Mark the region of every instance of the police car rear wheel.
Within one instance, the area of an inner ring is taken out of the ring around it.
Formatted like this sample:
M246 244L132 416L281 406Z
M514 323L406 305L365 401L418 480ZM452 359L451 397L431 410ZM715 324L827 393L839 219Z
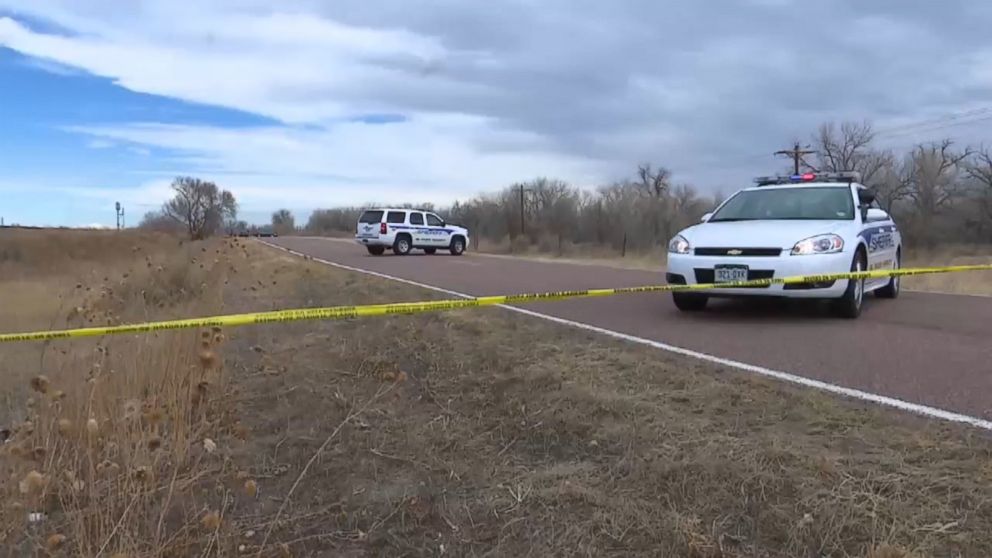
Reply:
M405 255L409 254L412 248L411 242L410 238L406 235L401 235L396 238L394 243L393 250L395 255Z
M893 299L898 297L900 289L900 277L894 275L885 286L875 291L876 296L880 298ZM898 253L892 269L897 270L901 268L901 254Z
M672 293L675 306L680 310L684 312L692 312L704 310L708 302L708 296L699 294L689 293Z
M835 310L838 315L844 318L854 319L859 317L863 306L864 290L864 279L850 280L843 296L835 302ZM851 267L851 272L859 272L864 270L865 266L865 257L863 251L859 250L856 254Z

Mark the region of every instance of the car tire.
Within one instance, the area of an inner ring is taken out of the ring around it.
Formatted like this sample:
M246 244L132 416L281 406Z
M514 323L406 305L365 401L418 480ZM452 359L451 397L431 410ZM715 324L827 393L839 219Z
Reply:
M706 308L709 298L706 294L676 292L672 294L674 304L680 311L687 312L696 312L704 310Z
M855 319L859 317L861 313L864 301L864 289L865 279L858 280L848 280L848 285L842 297L838 299L834 302L834 310L837 315L843 318L850 319ZM852 262L851 267L852 272L864 271L866 267L866 258L864 250L859 248Z
M452 239L449 248L450 253L455 256L459 256L463 254L465 250L465 240L462 236L457 236Z
M881 288L875 291L876 298L893 299L897 298L900 292L900 277L896 276L892 276L888 284ZM897 270L901 268L901 252L897 252L896 258L892 269Z
M383 255L385 251L385 246L367 246L367 250L370 255L377 256Z
M402 234L397 236L394 242L393 249L394 254L402 256L408 255L412 249L412 240L410 236L405 234Z
M425 254L430 255L434 255L436 252L436 248L425 248L424 250Z

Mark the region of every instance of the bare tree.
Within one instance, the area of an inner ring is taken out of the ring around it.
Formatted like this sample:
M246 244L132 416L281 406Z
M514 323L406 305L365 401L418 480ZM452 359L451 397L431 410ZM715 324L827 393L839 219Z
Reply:
M962 192L959 174L961 164L972 154L969 148L959 152L953 150L953 141L948 138L938 143L916 146L907 158L906 195L916 211L918 229L917 233L929 244L936 243L935 235L925 234L932 230L935 216L942 210L949 206Z
M185 227L191 239L197 240L205 238L217 232L225 220L235 220L237 213L237 203L233 195L225 190L221 191L214 183L191 177L177 177L172 184L175 196L163 205L162 213Z
M979 237L984 238L986 229L992 231L992 151L984 147L975 153L973 157L964 164L963 168L966 175L972 182L974 199L979 212L978 231Z
M875 134L870 122L843 122L839 128L833 122L822 124L813 138L816 157L814 164L806 164L811 170L821 172L858 171L861 175L864 184L873 184L877 177L893 167L895 158L890 151L878 150L872 147Z
M948 138L939 143L933 143L928 146L920 145L916 146L910 156L911 169L908 178L909 185L907 195L921 213L931 216L949 204L960 192L958 178L959 165L971 155L971 150L967 148L959 153L952 150L953 141Z
M276 234L283 235L290 234L295 232L295 218L291 212L287 209L280 209L273 213L271 219L273 230Z
M160 211L154 211L145 213L138 226L139 229L171 233L181 233L185 231L182 225Z
M877 173L871 184L876 194L876 199L880 207L890 213L898 202L906 198L910 187L909 175L912 174L907 170L913 166L909 163L904 163L900 169L894 164L885 166Z
M651 164L646 163L638 165L637 172L638 185L645 194L658 198L662 197L670 187L670 181L671 173L666 167L659 167L654 171Z

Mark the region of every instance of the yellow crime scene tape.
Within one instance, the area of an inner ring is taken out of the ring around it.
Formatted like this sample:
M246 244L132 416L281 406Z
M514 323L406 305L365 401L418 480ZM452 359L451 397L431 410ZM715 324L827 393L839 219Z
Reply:
M311 320L337 320L403 314L413 314L509 304L611 296L627 294L758 287L780 284L814 283L850 279L867 279L975 271L992 271L992 264L967 265L850 272L740 281L716 284L664 285L490 296L462 299L352 306L306 308L214 316L123 325L34 332L0 334L0 343L64 339L135 333L214 327L229 327Z

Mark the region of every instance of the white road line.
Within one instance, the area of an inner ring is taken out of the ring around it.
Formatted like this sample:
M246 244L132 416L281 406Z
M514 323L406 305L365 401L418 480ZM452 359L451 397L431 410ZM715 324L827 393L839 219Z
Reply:
M503 309L623 340L729 367L789 383L884 406L897 409L929 418L966 424L992 432L992 421L860 390L846 387L801 376L712 355L583 323L508 305L497 305ZM447 289L319 258L264 241L259 241L266 245L301 257L306 256L319 263L344 270L376 277L442 293L461 298L476 298L470 295Z

